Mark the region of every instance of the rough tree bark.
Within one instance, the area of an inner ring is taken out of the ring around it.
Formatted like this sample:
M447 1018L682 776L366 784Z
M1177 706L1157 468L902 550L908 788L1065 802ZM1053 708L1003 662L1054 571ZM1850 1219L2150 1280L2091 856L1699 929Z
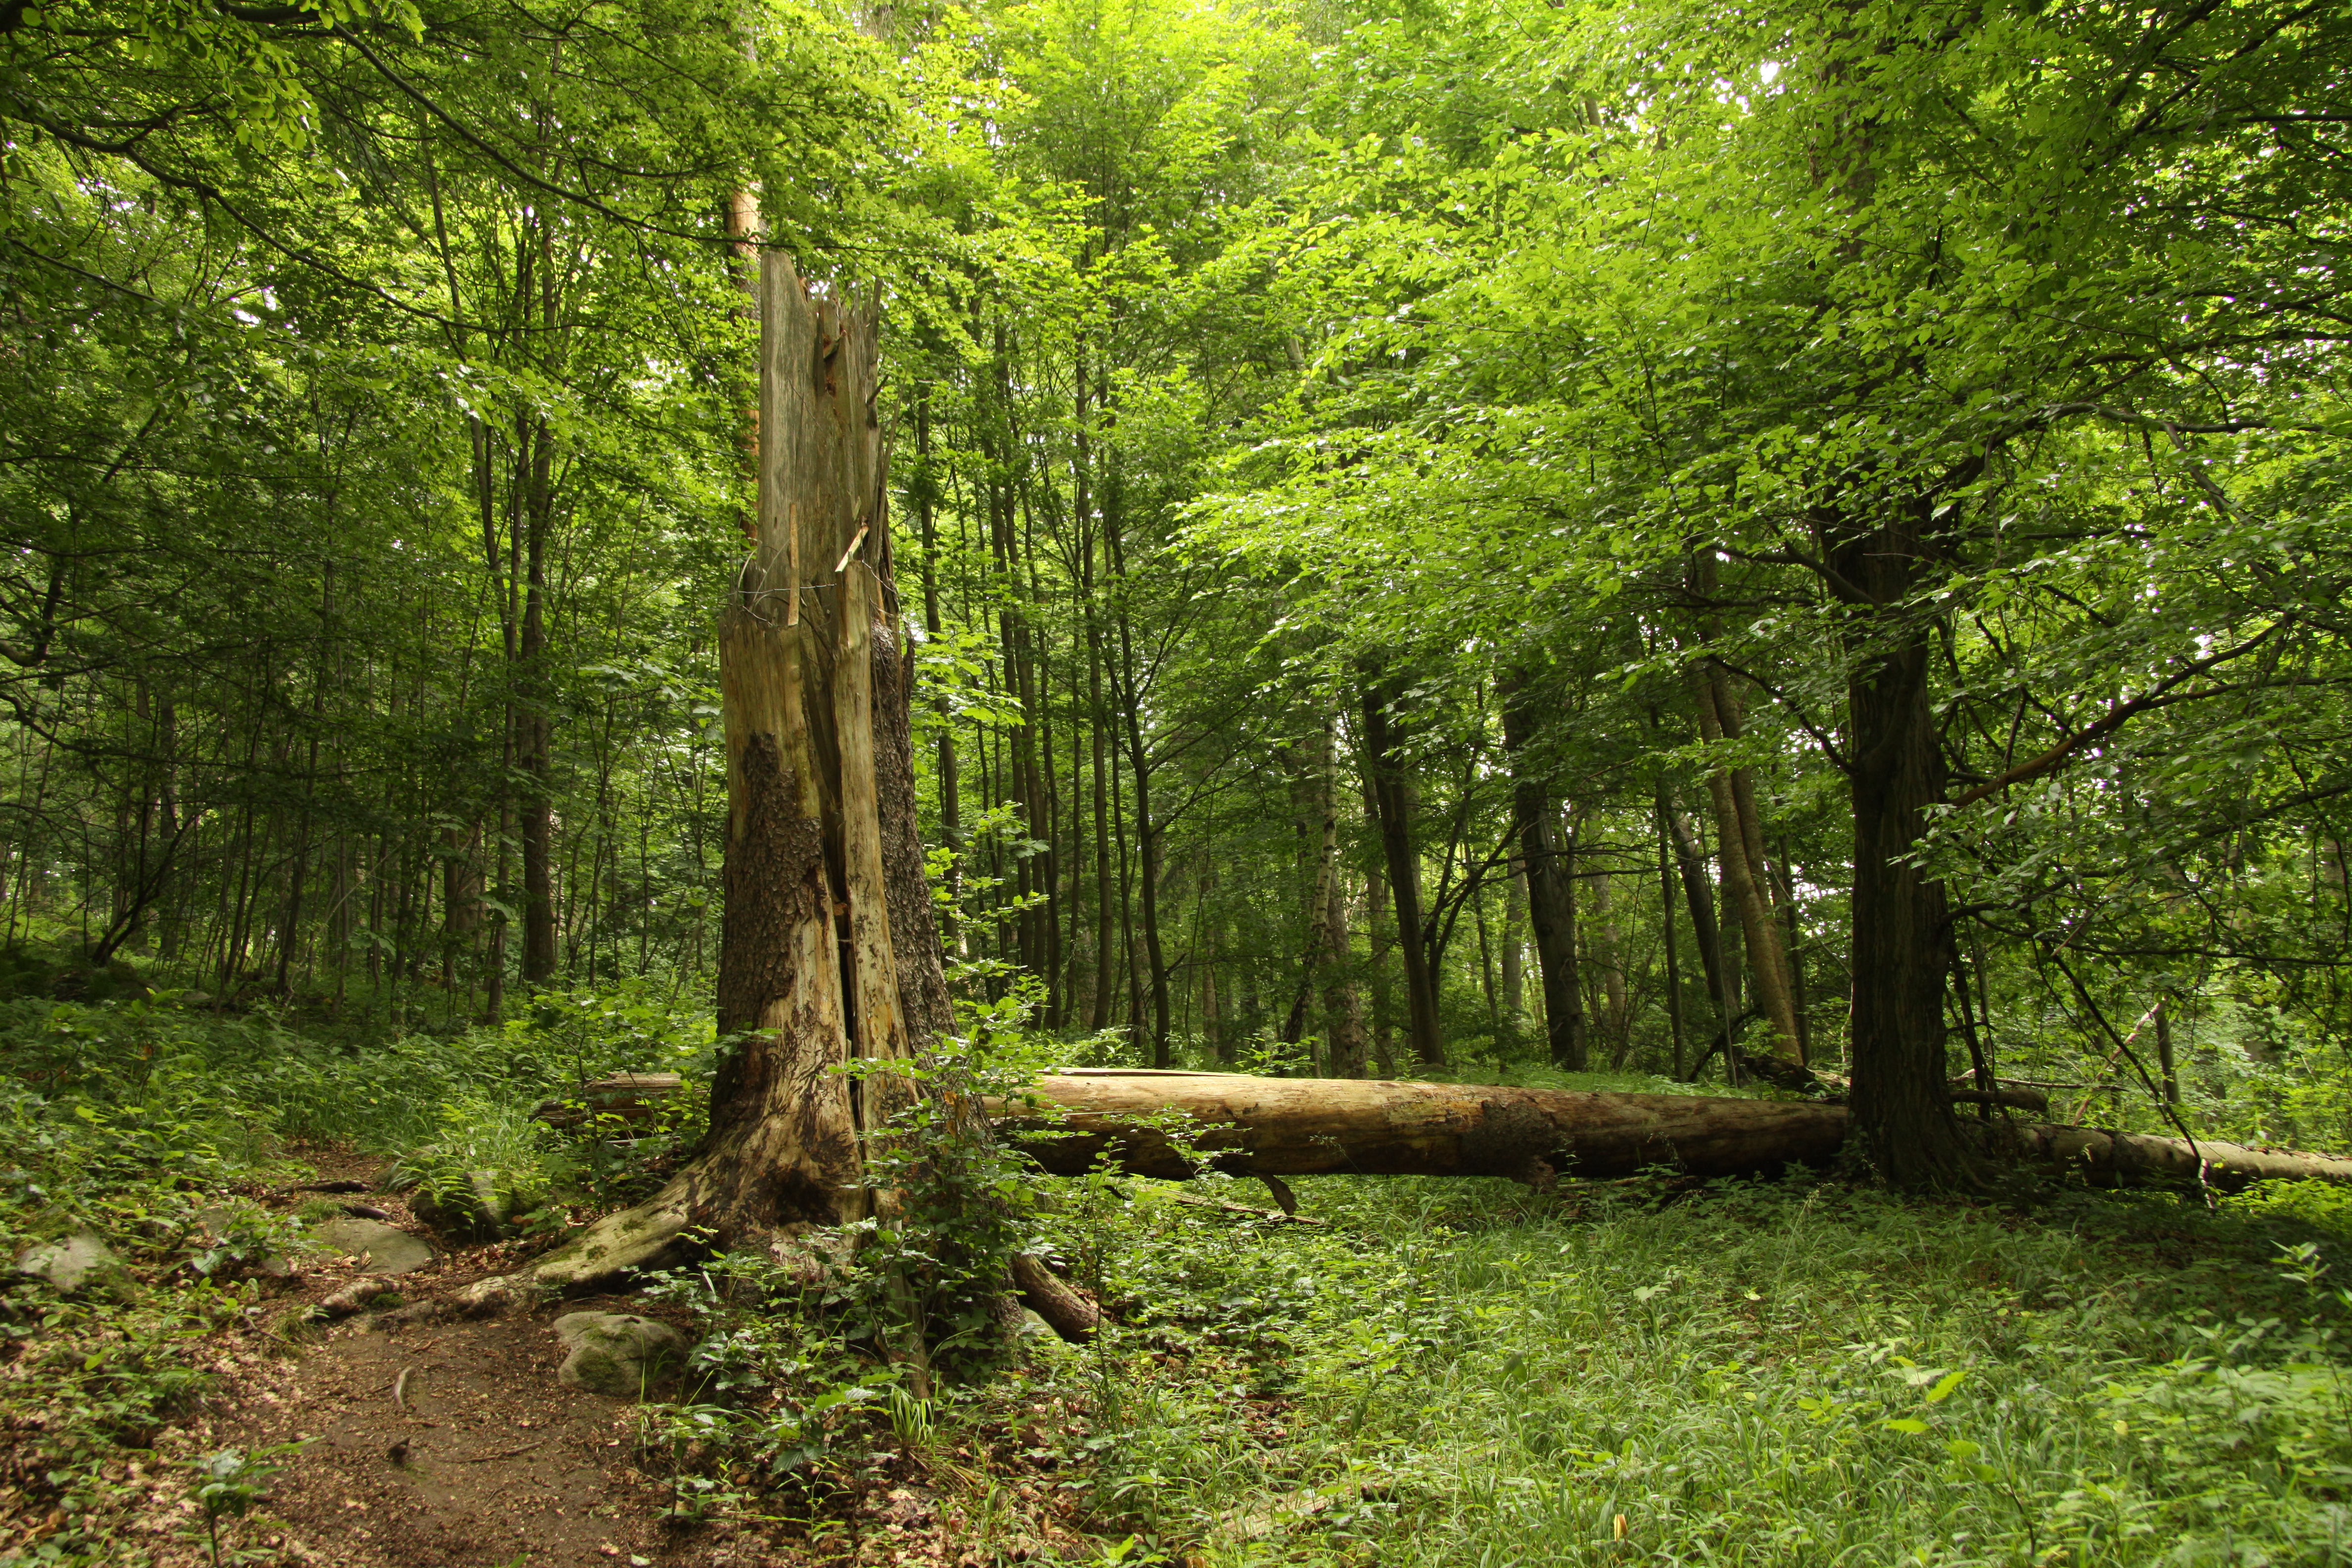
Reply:
M709 1132L697 1156L649 1201L602 1221L523 1273L471 1287L459 1307L491 1305L520 1291L582 1289L676 1260L698 1239L732 1248L865 1217L877 1201L863 1184L864 1141L911 1091L887 1070L853 1078L835 1070L849 1058L902 1059L924 1048L948 1021L948 1000L916 825L908 707L910 686L892 573L883 445L875 406L878 380L877 314L871 300L805 285L782 253L762 255L759 537L722 613L719 650L730 773L719 1028L742 1041L715 1079Z
M1836 593L1850 608L1847 772L1853 824L1852 908L1852 1105L1869 1157L1886 1181L1902 1187L1958 1186L1974 1180L1974 1160L1946 1095L1944 993L1952 966L1952 935L1944 886L1916 859L1930 810L1947 801L1945 761L1930 689L1931 616L1911 603L1930 552L1927 500L1872 500L1868 520L1826 510L1814 519Z
M1081 1173L1108 1150L1115 1165L1136 1174L1182 1179L1202 1163L1236 1174L1277 1176L1313 1173L1492 1175L1544 1183L1558 1175L1606 1179L1664 1164L1698 1177L1754 1173L1832 1160L1854 1123L1844 1105L1692 1096L1649 1096L1433 1083L1264 1079L1242 1075L1078 1068L1041 1079L1025 1102L992 1104L999 1128L1049 1172ZM2352 1158L2131 1134L2079 1127L1994 1124L1990 1151L2029 1166L2104 1184L2197 1181L2201 1159L2206 1184L2226 1191L2265 1177L2352 1183ZM1163 1122L1168 1110L1185 1112L1197 1160L1171 1142Z

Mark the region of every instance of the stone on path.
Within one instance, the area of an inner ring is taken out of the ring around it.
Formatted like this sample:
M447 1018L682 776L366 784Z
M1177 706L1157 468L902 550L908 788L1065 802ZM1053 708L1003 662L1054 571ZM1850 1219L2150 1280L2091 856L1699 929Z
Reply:
M508 1239L518 1233L518 1220L532 1205L518 1192L510 1175L493 1170L468 1172L466 1189L437 1198L429 1188L420 1187L410 1196L411 1210L422 1220L446 1234L466 1240L490 1241Z
M584 1311L567 1314L555 1320L553 1329L570 1352L558 1373L564 1383L614 1398L638 1399L684 1361L685 1341L676 1329L659 1321L628 1314Z
M354 1217L333 1219L315 1227L313 1234L323 1244L341 1253L362 1258L370 1272L379 1274L401 1274L423 1268L433 1260L434 1254L428 1245L416 1237L384 1223Z
M24 1249L15 1260L18 1273L41 1279L61 1292L71 1293L87 1286L118 1281L126 1277L122 1262L96 1234L85 1230Z

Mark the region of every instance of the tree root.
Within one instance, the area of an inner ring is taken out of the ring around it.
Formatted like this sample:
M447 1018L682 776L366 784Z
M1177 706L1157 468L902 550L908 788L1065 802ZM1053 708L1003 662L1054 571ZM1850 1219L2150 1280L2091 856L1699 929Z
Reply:
M379 1331L415 1324L487 1318L563 1296L624 1287L636 1276L685 1262L701 1247L691 1229L690 1200L695 1185L683 1172L653 1197L635 1206L604 1216L562 1246L513 1273L480 1279L455 1292L371 1316L365 1326Z

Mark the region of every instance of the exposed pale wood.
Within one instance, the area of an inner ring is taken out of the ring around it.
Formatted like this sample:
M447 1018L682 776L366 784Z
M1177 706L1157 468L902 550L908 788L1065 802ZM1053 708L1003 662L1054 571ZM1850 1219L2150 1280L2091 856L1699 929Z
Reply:
M914 825L907 668L894 635L886 464L878 416L878 311L873 296L804 281L781 251L761 254L761 397L756 537L720 619L719 647L728 762L729 807L719 1006L720 1030L740 1041L713 1080L711 1131L696 1158L649 1201L604 1219L520 1275L476 1282L436 1310L462 1314L491 1311L544 1291L584 1289L674 1262L709 1237L731 1246L756 1236L866 1217L863 1140L904 1081L838 1071L852 1055L907 1058L946 1025L946 997Z
M1693 1096L1628 1095L1502 1087L1355 1080L1259 1079L1244 1075L1070 1068L1041 1079L1026 1101L992 1103L1000 1125L1049 1172L1079 1173L1107 1154L1113 1167L1139 1174L1180 1179L1203 1165L1247 1176L1316 1173L1497 1175L1540 1183L1552 1177L1612 1178L1663 1165L1697 1177L1766 1172L1790 1164L1824 1164L1842 1150L1849 1111L1842 1104ZM1993 1152L2032 1168L2105 1184L2197 1181L2201 1159L2206 1184L2228 1191L2267 1177L2352 1183L2352 1158L2240 1146L2073 1127L1992 1124Z

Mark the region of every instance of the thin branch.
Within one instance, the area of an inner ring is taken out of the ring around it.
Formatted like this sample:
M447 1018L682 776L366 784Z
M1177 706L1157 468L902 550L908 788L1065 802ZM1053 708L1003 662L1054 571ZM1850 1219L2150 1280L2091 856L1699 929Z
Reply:
M2041 755L1964 793L1952 803L1954 809L1968 806L2015 784L2030 781L2063 764L2088 744L2113 732L2138 713L2220 692L2172 694L2177 688L2221 664L2252 650L2290 623L2283 620L2236 647L2217 652L2185 668L2141 696L2113 707L2107 714Z

